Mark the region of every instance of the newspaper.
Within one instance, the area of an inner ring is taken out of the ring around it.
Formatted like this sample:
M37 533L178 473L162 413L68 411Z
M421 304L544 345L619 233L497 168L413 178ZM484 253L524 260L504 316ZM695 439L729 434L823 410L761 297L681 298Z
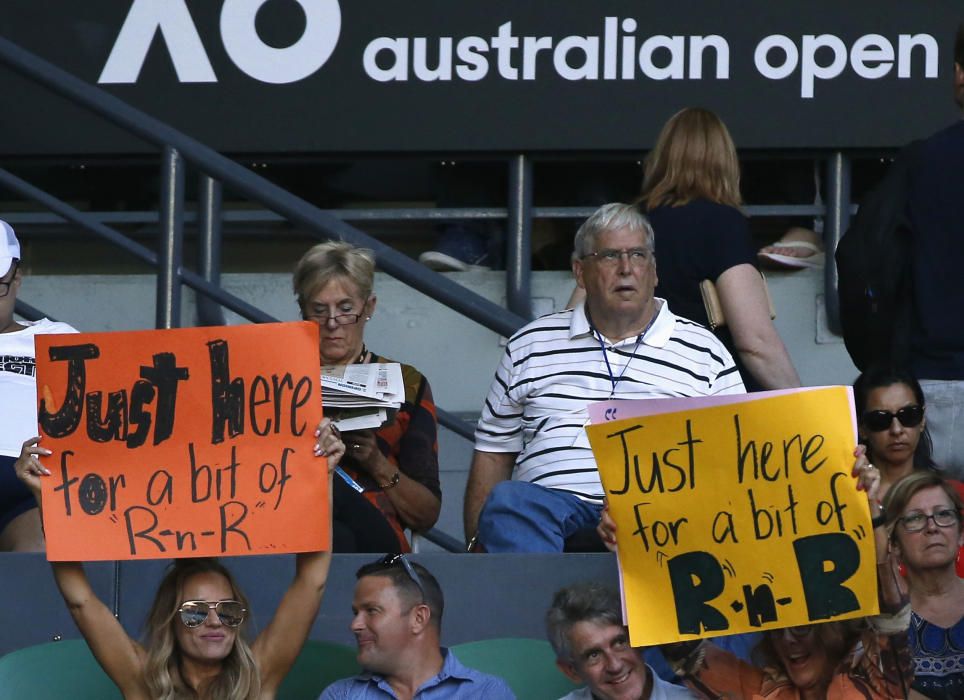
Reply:
M321 370L321 381L325 414L331 418L339 429L344 432L355 430L378 428L388 420L401 405L404 399L404 389L401 367L398 363L371 363L334 366L323 366Z

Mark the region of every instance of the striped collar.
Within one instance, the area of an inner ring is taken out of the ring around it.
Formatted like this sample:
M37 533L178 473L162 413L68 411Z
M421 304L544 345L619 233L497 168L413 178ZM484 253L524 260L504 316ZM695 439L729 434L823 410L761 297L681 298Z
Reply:
M656 318L642 339L643 344L661 349L670 339L675 327L676 317L669 309L665 300L654 296L658 306ZM569 340L581 337L594 335L585 311L584 303L580 303L573 311L570 323L569 334ZM632 336L615 343L616 347L629 342L636 343L636 336Z

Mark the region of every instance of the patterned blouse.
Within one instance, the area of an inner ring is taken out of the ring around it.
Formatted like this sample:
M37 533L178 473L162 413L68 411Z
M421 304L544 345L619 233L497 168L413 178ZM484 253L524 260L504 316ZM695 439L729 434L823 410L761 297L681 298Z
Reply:
M964 616L950 628L944 628L932 623L912 612L909 634L909 639L914 665L914 689L934 700L947 700L964 698Z
M911 663L906 631L890 635L877 633L868 626L859 641L837 668L826 691L826 700L890 700L907 697L906 689L911 685ZM711 643L704 642L677 666L686 683L699 697L723 700L799 700L799 691L780 669L755 667Z
M436 408L428 381L418 370L408 364L401 364L402 376L405 389L405 400L392 421L388 422L376 431L377 444L383 455L405 475L423 485L441 500L439 475ZM397 535L402 553L411 550L405 534L407 524L401 521L391 501L368 474L354 465L352 459L346 455L341 465L365 490L363 494L385 517ZM388 363L394 361L369 352L369 363ZM362 358L367 354L363 348Z

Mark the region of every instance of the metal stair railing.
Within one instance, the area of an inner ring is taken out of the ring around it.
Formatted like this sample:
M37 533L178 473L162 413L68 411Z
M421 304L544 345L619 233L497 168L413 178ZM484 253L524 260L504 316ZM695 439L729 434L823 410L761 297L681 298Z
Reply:
M208 177L217 178L212 193L222 182L304 228L320 240L337 238L374 250L378 267L406 284L499 334L510 335L529 320L524 316L511 312L437 273L429 270L401 253L325 211L305 201L179 131L5 39L0 36L0 63L162 149L162 191L160 215L163 236L158 255L8 172L0 170L0 182L48 208L65 219L95 233L158 269L157 327L168 328L180 325L180 287L183 282L198 292L252 321L267 322L277 320L182 266L181 256L184 208L184 159L192 163ZM465 438L472 439L472 430L461 419L439 408L439 423ZM218 266L202 249L202 266L210 273ZM209 256L217 254L209 248Z
M373 250L379 268L408 285L428 295L465 316L500 334L510 335L529 319L505 309L439 274L428 270L398 251L292 194L192 138L11 42L0 36L0 62L18 73L81 106L163 150L162 180L164 184L161 203L163 239L158 262L163 283L158 304L158 327L173 327L179 324L178 287L183 272L180 259L183 219L183 160L187 160L203 172L287 218L320 239L338 238Z
M0 169L0 184L41 205L68 221L118 246L136 258L150 265L157 265L157 255L147 247L132 241L119 232L101 223L89 215L54 197L7 171ZM182 270L180 274L185 284L250 321L257 322L273 322L277 319L189 270ZM439 422L452 431L469 440L473 440L473 433L463 420L451 413L437 407ZM16 311L29 320L36 320L47 315L19 299L16 303Z

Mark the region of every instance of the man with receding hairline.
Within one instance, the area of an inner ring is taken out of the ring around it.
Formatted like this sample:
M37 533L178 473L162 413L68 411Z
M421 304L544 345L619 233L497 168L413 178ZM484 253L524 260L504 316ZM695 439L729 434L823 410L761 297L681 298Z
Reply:
M358 661L364 672L354 677L338 681L326 688L319 700L514 700L515 696L504 680L463 666L450 650L440 647L440 626L444 604L442 592L437 581L426 568L397 553L363 566L358 571L352 607L354 617L351 624L358 646Z

